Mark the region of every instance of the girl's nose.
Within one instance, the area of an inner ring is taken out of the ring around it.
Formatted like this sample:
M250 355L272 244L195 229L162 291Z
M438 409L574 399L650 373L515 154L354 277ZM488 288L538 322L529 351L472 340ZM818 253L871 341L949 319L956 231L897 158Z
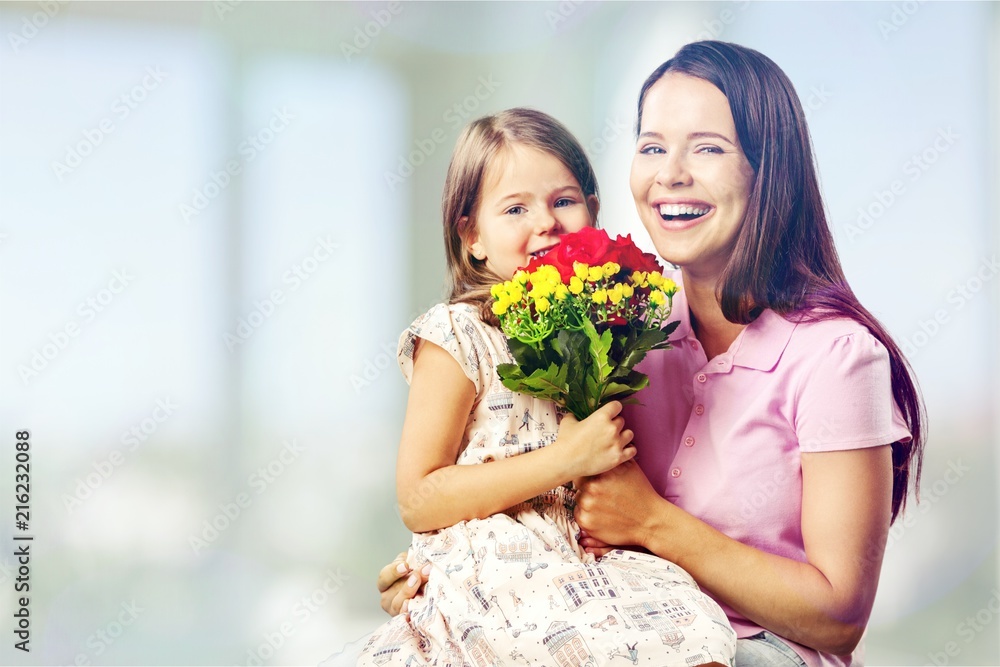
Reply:
M547 233L561 227L559 220L551 210L546 210L538 214L536 221L535 228L537 233Z

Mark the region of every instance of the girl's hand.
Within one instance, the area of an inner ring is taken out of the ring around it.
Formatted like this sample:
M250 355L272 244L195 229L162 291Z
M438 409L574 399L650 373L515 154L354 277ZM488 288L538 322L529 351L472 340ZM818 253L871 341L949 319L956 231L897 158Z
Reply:
M578 491L576 498L575 518L589 538L595 538L605 544L634 545L647 547L651 521L656 507L667 502L657 494L635 461L628 461L600 475L577 481Z
M378 576L378 586L381 596L381 605L384 611L392 616L407 612L408 601L419 593L427 579L430 571L430 564L425 565L420 572L413 572L406 560L407 552L401 552L394 561L383 567Z
M592 554L597 559L599 559L614 549L618 548L589 535L584 531L579 540L579 544L583 547L586 552Z
M578 421L572 414L565 415L560 423L557 440L553 443L566 458L569 475L573 479L602 473L634 457L637 451L631 443L634 432L624 428L624 419L619 416L623 405L618 401L611 401L582 421Z

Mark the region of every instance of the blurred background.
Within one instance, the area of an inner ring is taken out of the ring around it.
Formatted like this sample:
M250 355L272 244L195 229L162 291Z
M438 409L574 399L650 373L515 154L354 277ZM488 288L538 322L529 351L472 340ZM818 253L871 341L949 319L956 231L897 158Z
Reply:
M394 461L407 390L394 360L398 332L441 298L445 267L438 204L451 147L466 121L510 106L532 106L558 117L583 141L598 170L604 227L632 235L650 251L627 186L637 91L645 76L686 42L713 37L757 48L789 74L806 107L832 225L851 285L908 352L922 386L931 422L921 500L893 527L867 643L870 665L1000 665L1000 590L998 586L998 240L1000 125L1000 6L984 2L458 3L48 2L0 4L0 417L0 608L3 664L314 664L383 623L374 584L376 574L410 539L395 510ZM14 433L31 431L30 654L13 649L14 584Z

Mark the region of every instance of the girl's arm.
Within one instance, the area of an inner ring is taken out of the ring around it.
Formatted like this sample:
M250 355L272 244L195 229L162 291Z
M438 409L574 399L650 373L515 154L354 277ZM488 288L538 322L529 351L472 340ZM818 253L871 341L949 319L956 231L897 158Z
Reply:
M616 544L638 544L686 569L704 590L752 621L782 637L818 650L839 655L849 655L859 643L872 609L889 526L892 482L890 446L863 449L801 454L803 482L802 527L807 563L763 552L732 539L660 497L633 461L583 483L575 514L582 528L604 542Z
M414 354L414 364L397 465L397 493L402 520L412 532L425 532L453 525L463 520L487 517L579 477L605 471L633 457L636 449L631 445L632 431L623 428L623 419L617 416L622 405L614 400L580 423L569 414L562 419L557 439L547 447L513 457L478 465L455 465L475 396L475 387L449 353L430 341L422 340Z

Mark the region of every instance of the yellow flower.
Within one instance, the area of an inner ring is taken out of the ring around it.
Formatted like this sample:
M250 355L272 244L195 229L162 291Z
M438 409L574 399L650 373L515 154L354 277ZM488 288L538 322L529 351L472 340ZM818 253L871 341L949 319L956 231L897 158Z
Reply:
M528 275L526 271L522 270L518 270L514 275L512 280L522 285L526 284L528 280Z
M540 313L546 312L550 308L550 303L547 299L543 297L536 300L535 303L536 311Z
M626 283L622 283L621 285L624 297L627 298L631 298L634 293L634 287L630 284Z
M614 262L608 261L610 262L605 263L602 268L605 276L610 277L615 276L621 269L620 265Z
M666 278L662 281L661 289L669 296L672 296L678 292L678 288L675 282L672 279Z
M594 266L589 268L587 279L592 282L596 282L600 280L604 277L603 267L598 266Z
M621 300L623 296L623 288L621 283L613 285L615 286L612 289L608 291L608 300L613 304L618 304Z
M590 266L584 263L575 261L573 265L574 272L575 276L581 280L586 280L588 276Z
M495 284L491 286L490 293L493 298L497 298L502 292L505 289L506 283L501 283L499 284Z
M512 303L516 303L522 300L524 293L523 287L519 284L515 283L508 283L509 286L507 292L507 296Z
M650 303L656 305L661 305L665 303L666 299L664 292L657 290L652 290L649 296Z
M492 305L492 310L495 315L499 316L504 314L509 309L510 303L506 298L502 297Z
M647 276L646 272L638 271L634 271L630 277L633 282L636 286L643 287L647 286Z
M555 298L560 301L566 299L569 293L569 288L565 285L560 283L555 289Z
M663 279L661 275L658 271L653 271L648 274L647 278L648 282L651 286L659 288L662 285Z
M595 291L592 295L592 299L594 303L602 304L606 302L607 298L607 290L603 289L600 289Z
M570 280L569 286L568 288L571 293L576 294L580 294L584 288L584 284L582 279L577 276L573 276Z

